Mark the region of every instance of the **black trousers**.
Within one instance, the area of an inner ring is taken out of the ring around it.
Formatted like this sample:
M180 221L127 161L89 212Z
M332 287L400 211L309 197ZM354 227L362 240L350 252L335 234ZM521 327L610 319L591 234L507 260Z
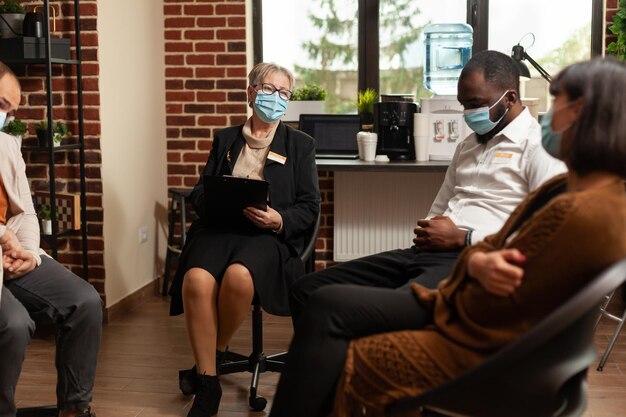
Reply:
M304 308L312 294L321 287L333 284L349 284L363 286L394 289L404 287L408 287L411 282L416 282L428 288L436 288L439 282L448 276L458 256L461 251L441 252L430 252L420 251L413 247L406 249L400 249L379 253L336 265L327 269L306 275L294 282L290 288L290 306L294 329L298 330L297 324Z
M321 288L313 294L303 312L288 354L287 361L279 382L270 417L324 417L331 411L337 383L343 370L349 342L353 339L383 332L420 329L432 322L432 313L421 306L409 288L400 290L336 284Z

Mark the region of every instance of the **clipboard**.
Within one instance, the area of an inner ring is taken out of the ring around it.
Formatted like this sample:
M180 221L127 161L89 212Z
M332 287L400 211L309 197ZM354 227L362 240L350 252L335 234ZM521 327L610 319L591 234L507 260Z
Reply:
M203 178L205 211L208 218L218 222L227 219L231 221L236 221L247 220L243 214L244 208L252 206L262 210L266 210L268 196L269 184L266 180L244 178L229 176L221 176L205 175Z

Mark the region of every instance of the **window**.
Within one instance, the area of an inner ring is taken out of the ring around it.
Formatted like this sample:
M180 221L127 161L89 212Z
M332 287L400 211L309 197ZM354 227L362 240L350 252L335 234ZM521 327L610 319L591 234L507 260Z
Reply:
M491 1L489 8L489 48L510 54L512 46L520 43L528 54L552 76L556 75L565 65L591 58L592 0L526 0L522 2L505 2ZM522 78L521 87L521 97L539 98L539 111L545 111L551 102L547 83L529 63L525 62L531 73L531 79Z
M526 51L553 75L566 64L602 53L603 0L528 0L521 2L475 0L253 0L255 61L273 61L294 70L297 87L310 82L318 83L329 91L326 111L338 113L355 112L356 91L371 87L384 94L414 94L416 99L427 94L422 82L423 52L423 27L428 23L468 22L474 29L474 52L489 48L510 54L512 46L521 41L525 48L530 46L532 38L523 36L530 31L535 34L535 44ZM522 95L541 98L540 111L544 110L547 102L547 83L536 74L530 81L522 83Z
M379 54L379 89L384 94L411 94L417 100L422 97L430 97L430 92L424 87L423 80L424 52L424 40L423 29L428 23L466 22L466 0L424 0L418 2L414 0L380 0L379 27L379 37L380 41ZM441 14L441 10L446 10L445 16Z
M322 0L263 0L262 5L263 24L262 28L263 44L263 60L274 62L293 70L296 80L296 87L311 83L319 84L329 92L325 104L327 113L348 113L356 111L354 104L357 93L358 71L358 44L357 25L358 5L356 1Z

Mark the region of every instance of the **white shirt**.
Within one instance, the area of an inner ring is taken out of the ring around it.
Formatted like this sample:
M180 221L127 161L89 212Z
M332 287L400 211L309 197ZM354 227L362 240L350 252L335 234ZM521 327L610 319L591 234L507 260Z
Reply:
M499 133L485 144L478 143L475 132L457 146L455 153L449 166L443 183L431 207L428 218L438 215L448 216L459 228L473 228L472 243L482 240L488 235L497 232L519 203L533 190L550 178L567 170L564 163L550 156L541 146L541 127L526 108Z

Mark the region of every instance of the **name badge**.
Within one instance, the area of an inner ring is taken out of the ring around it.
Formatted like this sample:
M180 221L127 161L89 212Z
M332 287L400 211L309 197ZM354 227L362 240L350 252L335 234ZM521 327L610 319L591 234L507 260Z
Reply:
M286 163L286 157L270 151L268 154L267 159L277 162L283 165Z
M497 164L505 164L511 162L513 157L513 153L509 152L505 152L499 151L495 153L493 157L492 162L492 163Z

